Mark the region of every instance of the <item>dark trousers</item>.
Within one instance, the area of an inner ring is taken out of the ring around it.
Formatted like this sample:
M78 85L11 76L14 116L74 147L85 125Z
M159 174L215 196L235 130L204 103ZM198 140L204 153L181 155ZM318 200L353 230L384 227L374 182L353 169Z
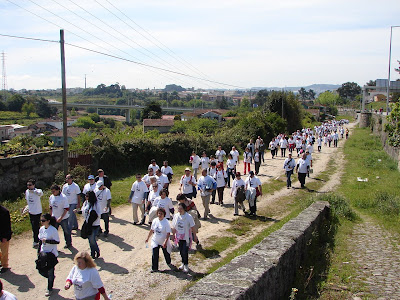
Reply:
M186 240L179 240L179 249L183 264L186 265L188 264L188 259L189 247L186 242Z
M338 141L336 138L334 141L334 147L337 147L338 145Z
M281 156L284 157L285 157L286 153L286 148L281 148Z
M72 241L71 232L68 225L68 219L65 219L60 222L61 223L56 223L56 228L57 230L59 226L61 226L63 230L64 236L65 241L67 246L71 246L72 245Z
M184 194L186 198L191 199L193 198L193 193L187 193L189 194Z
M96 238L98 234L100 227L101 226L93 226L92 228L92 232L88 237L89 244L91 251L91 255L93 258L96 257L96 253L98 255L100 255L100 251L97 243Z
M301 149L302 148L296 148L297 153L298 157L299 157L299 156Z
M301 187L304 187L305 183L305 181L307 173L298 173L298 179L301 184Z
M48 290L52 290L53 288L55 276L54 273L55 269L54 267L49 270L39 270L39 272L43 277L48 278Z
M214 188L212 191L212 198L211 203L214 204L215 202L216 195L216 191Z
M275 155L276 154L276 150L275 149L271 149L271 154L273 159Z
M321 150L321 146L318 146L318 150L320 153Z
M227 176L228 174L227 181L228 187L230 187L230 182L231 176L233 181L235 179L235 175L234 173L235 169L233 168L227 168Z
M250 212L251 213L255 214L257 209L256 208L257 197L255 197L254 204L253 206L249 206Z
M258 175L261 163L262 162L255 162L255 174Z
M29 214L30 220L31 225L33 233L33 239L35 243L38 243L39 241L38 234L39 236L39 231L41 224L40 220L41 216L41 214L35 214L37 215Z
M263 163L264 161L264 151L260 151L260 162L262 160Z
M107 233L108 235L109 231L109 213L102 213L101 215L101 219L105 220L104 221L105 229L105 233Z
M218 200L221 205L223 202L223 198L224 188L226 187L222 186L224 187L217 187L218 196Z
M293 170L289 170L291 171L286 171L287 183L287 187L291 187L291 175L293 174Z
M331 141L328 141L328 144L330 148L331 146Z
M170 255L167 250L167 248L163 248L161 245L157 245L159 246L153 248L152 251L152 270L158 270L159 260L159 249L161 248L163 252L166 263L169 264L171 263L171 259Z

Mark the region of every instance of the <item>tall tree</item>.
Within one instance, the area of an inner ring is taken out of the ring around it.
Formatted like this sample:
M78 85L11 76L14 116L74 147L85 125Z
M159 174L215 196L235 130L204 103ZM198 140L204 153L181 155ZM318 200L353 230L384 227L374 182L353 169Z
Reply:
M264 89L265 90L262 90L258 91L254 99L252 104L256 103L259 107L260 106L264 105L267 101L268 99L269 91Z
M309 89L308 94L308 96L310 100L314 100L316 95L315 91L311 89Z
M24 112L27 116L29 118L31 114L35 111L35 107L33 103L29 102L27 102L23 104L22 108L22 112Z
M308 97L309 96L308 93L304 87L303 87L299 89L298 92L300 96L301 100L306 100Z
M353 82L345 82L347 83L343 83L341 87L337 89L339 96L345 99L349 99L354 100L357 95L361 94L361 88L357 83Z
M7 100L7 104L8 110L12 111L21 112L22 107L25 102L25 100L22 96L18 94L14 94L12 97Z
M143 120L144 119L161 119L162 115L162 110L160 104L154 101L147 103L142 113L141 120L142 122Z

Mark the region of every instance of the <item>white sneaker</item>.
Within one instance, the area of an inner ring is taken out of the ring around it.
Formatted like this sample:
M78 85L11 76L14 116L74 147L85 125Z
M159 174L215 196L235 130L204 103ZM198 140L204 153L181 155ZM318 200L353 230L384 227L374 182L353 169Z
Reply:
M184 273L188 273L189 271L188 265L184 265L183 270Z
M50 296L52 291L50 290L46 290L45 295L47 297L49 297Z
M184 268L184 264L181 264L178 269L181 270L185 269Z

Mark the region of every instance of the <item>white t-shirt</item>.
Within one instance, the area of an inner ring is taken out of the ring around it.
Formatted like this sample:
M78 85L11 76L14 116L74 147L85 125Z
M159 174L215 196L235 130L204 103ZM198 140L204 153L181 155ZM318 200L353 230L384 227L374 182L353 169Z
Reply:
M292 158L286 158L284 163L284 167L282 167L286 170L284 171L290 171L294 169L296 165L296 163L294 159Z
M306 150L310 151L309 152L309 153L313 153L314 148L312 148L314 147L310 144L306 146Z
M155 199L159 196L160 187L159 189L158 187L157 191L152 190L154 189L150 190L148 198L148 202L149 201L153 204Z
M97 203L99 203L101 214L103 213L107 213L109 212L109 208L107 206L107 201L111 199L111 193L109 189L104 186L102 190L99 190L97 187L94 191L95 194L97 199Z
M193 188L191 184L188 182L191 181L195 184L197 183L195 177L194 178L191 174L188 178L186 175L184 175L181 177L180 184L182 184L182 193L185 194L189 194L193 192Z
M104 213L104 211L102 211L100 205L98 201L95 203L94 207L90 207L90 203L87 201L86 200L82 206L82 215L85 220L88 221L90 214L90 213L93 209L97 214L97 219L93 222L92 226L100 226L100 218L102 213Z
M17 300L16 296L11 293L7 291L3 290L2 292L4 293L0 296L0 300Z
M252 157L252 156L251 152L244 152L243 154L243 158L244 162L249 163L251 163Z
M163 245L166 239L168 233L171 233L171 228L168 220L165 218L161 221L157 218L155 218L151 224L151 228L154 232L151 242L151 247L154 248L160 245Z
M243 179L239 179L239 180L235 178L233 181L232 185L232 189L231 192L233 197L236 197L237 191L237 189L241 186L245 186L245 183Z
M194 169L198 169L201 161L200 157L198 155L194 155L196 156L192 157L192 168Z
M271 150L275 150L276 146L275 141L271 141L269 144L269 149Z
M100 278L99 273L96 268L86 268L82 270L75 266L74 266L68 275L67 280L70 280L74 286L74 294L77 299L82 299L87 297L92 296L97 294L99 288L103 287L103 284Z
M38 238L41 240L43 239L50 240L54 240L58 242L60 242L60 241L57 229L51 225L46 229L43 225L39 230ZM57 244L42 243L40 251L49 253L49 252L53 253L56 257L58 256L57 245Z
M218 162L223 162L223 158L226 154L227 153L223 150L217 150L215 154L216 158L217 158Z
M287 140L284 138L282 138L279 142L280 149L281 148L287 148L287 144L288 144Z
M169 180L167 176L163 174L162 174L159 176L156 175L157 180L158 184L162 186L163 189L165 184L169 184Z
M156 170L159 169L160 169L158 165L156 163L155 167L153 164L150 164L147 169L148 169L152 168L153 170L153 174L155 174Z
M174 215L171 227L175 229L176 231L176 236L178 240L186 240L187 245L189 245L189 237L190 229L195 226L195 224L192 216L186 212L182 215L179 212Z
M297 139L295 143L296 144L296 148L300 149L302 146L302 140L301 139Z
M309 166L309 163L307 159L305 160L304 160L301 158L300 158L297 163L298 167L299 165L298 172L301 173L307 173L307 166Z
M61 194L57 196L51 195L49 198L49 205L52 209L52 214L56 219L60 218L63 213L64 213L64 209L69 209L69 205L67 197L63 194L61 192ZM69 216L69 212L68 210L63 219L63 220L68 218Z
M153 203L153 207L162 208L164 208L166 212L166 214L165 218L170 218L170 209L174 209L172 201L170 198L166 197L163 200L160 196L155 198Z
M237 164L239 158L239 154L238 150L231 150L230 153Z
M254 155L254 161L256 162L260 162L260 153L259 152L255 152Z
M227 168L234 169L234 168L236 164L236 160L232 158L233 159L228 159L226 163L227 163Z
M227 178L227 172L223 170L219 171L218 170L214 176L214 180L215 179L217 183L217 187L224 187L226 185L225 178Z
M209 167L207 170L207 175L208 175L214 178L215 172L216 174L217 168L215 167L216 168Z
M169 174L173 174L173 171L171 167L169 166L165 167L164 165L162 168L161 166L161 172L166 175Z
M142 178L143 183L144 181L146 185L149 186L151 184L150 179L151 177L155 177L155 175L151 175L147 174Z
M201 163L202 169L207 169L209 167L209 163L210 161L209 157L201 157Z
M41 214L42 212L41 199L40 199L43 195L43 191L40 189L34 188L36 189L32 190L27 189L25 193L25 198L26 198L29 209L29 213L33 215Z
M245 183L247 187L251 187L255 188L259 186L261 186L261 182L259 178L255 176L252 179L250 176L246 179Z
M87 195L85 194L91 191L95 191L94 190L96 187L96 182L92 184L88 183L86 183L83 189L82 193L85 195Z
M68 183L64 184L63 189L62 187L62 192L68 199L69 204L77 204L78 202L78 196L81 192L81 191L78 185L74 182L70 185Z
M132 186L131 191L135 192L134 193L134 194L131 201L132 203L141 204L142 204L142 200L144 200L145 193L149 191L146 185L143 181L137 182L139 181L135 181Z

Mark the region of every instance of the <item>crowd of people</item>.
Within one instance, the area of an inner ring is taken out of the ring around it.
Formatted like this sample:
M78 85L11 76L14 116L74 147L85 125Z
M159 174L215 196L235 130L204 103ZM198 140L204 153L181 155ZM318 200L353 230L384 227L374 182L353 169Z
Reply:
M230 195L234 200L234 216L239 216L239 209L249 216L256 216L258 197L263 195L262 182L258 177L261 164L265 162L264 156L267 145L260 136L254 141L250 140L243 153L243 173L240 166L241 155L234 145L227 153L219 145L214 155L209 156L203 151L200 158L194 150L188 160L192 168L186 168L183 175L179 177L179 192L176 198L177 208L169 197L170 187L175 173L165 160L160 169L155 159L151 160L146 174L136 174L128 199L131 204L133 224L137 226L148 225L150 230L144 244L152 249L151 272L157 272L159 268L159 251L161 247L167 266L173 270L178 269L189 273L189 250L195 242L197 250L202 247L197 235L203 221L209 220L211 203L224 207L224 190L230 188ZM32 179L28 180L25 195L33 236L33 247L37 248L38 256L36 267L41 275L47 278L48 284L45 296L52 294L60 240L57 228L62 227L66 248L72 248L72 231L80 229L80 236L89 240L90 254L84 251L78 253L75 257L75 265L66 279L65 290L73 286L76 299L97 299L101 294L104 299L108 299L94 261L100 257L100 250L96 240L100 234L107 238L110 231L110 223L112 195L111 191L112 183L100 168L97 176L89 175L86 183L81 190L71 174L66 175L64 186L52 185L49 200L50 213L43 214L41 202L43 191L36 187L36 181ZM305 188L306 177L312 172L312 155L314 151L314 144L318 145L317 151L322 151L322 145L337 147L338 138L348 138L348 129L344 127L348 120L325 122L319 126L298 130L290 135L280 134L272 139L268 145L273 160L280 155L284 160L283 168L287 178L287 189L292 187L291 176L297 172L301 188ZM8 271L8 245L11 238L11 222L8 210L0 205L1 274ZM177 268L172 264L171 253L174 248L181 254L181 265ZM198 209L194 200L199 195L201 199L202 210ZM83 224L78 228L77 213L82 213ZM100 226L103 219L104 231ZM249 210L244 207L247 201ZM297 153L297 163L294 157Z

